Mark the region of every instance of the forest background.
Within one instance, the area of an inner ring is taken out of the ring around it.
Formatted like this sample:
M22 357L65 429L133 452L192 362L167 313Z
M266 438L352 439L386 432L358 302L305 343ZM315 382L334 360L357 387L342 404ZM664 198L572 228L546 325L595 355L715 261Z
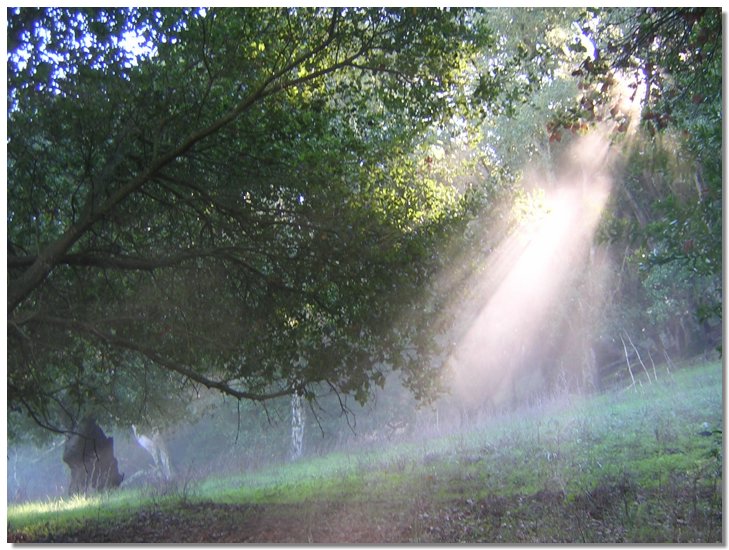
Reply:
M7 14L8 47L7 200L8 483L18 500L63 492L61 445L83 416L92 415L115 439L122 469L131 475L145 463L131 439L131 425L163 432L179 472L233 471L370 441L440 430L561 392L597 392L634 383L634 369L657 371L684 358L720 353L722 327L722 12L717 8L285 9L132 9L10 8ZM37 484L14 484L13 476L28 476L28 465Z

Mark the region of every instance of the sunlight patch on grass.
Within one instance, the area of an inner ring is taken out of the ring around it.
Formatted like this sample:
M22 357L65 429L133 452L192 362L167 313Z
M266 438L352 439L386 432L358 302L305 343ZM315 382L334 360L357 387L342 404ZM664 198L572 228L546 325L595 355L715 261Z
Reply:
M23 530L40 535L68 528L81 523L91 517L99 519L106 518L117 518L148 503L149 499L142 496L140 490L125 490L91 495L79 495L13 505L8 505L7 516L8 527L18 530Z

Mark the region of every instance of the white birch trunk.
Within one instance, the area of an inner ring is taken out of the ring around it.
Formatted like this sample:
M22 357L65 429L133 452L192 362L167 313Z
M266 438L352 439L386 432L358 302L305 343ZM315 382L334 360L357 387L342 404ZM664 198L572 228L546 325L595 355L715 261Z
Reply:
M297 460L301 457L303 450L303 442L305 423L305 414L303 396L295 392L291 396L291 461Z

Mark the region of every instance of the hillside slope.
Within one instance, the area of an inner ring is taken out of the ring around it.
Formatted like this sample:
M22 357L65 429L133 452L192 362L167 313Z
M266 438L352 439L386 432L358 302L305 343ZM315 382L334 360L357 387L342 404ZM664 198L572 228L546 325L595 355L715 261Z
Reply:
M367 453L340 453L234 478L211 479L199 484L181 481L173 486L34 505L11 506L8 510L8 537L10 541L65 542L348 542L371 543L404 542L722 542L722 472L723 444L722 363L716 362L688 367L627 390L590 397L563 396L535 407L497 416L469 431L436 439L415 441Z

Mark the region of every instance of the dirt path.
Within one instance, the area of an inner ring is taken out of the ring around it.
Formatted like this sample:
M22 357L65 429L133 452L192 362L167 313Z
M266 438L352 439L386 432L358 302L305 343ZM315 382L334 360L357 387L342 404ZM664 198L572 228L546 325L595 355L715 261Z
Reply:
M187 543L242 542L259 543L381 543L410 541L412 534L412 511L393 508L391 503L325 502L315 502L300 504L234 505L210 503L183 504L171 511L153 510L143 511L128 519L110 524L90 522L76 530L38 540L24 540L23 534L8 532L9 542L58 542L133 543L152 542Z
M599 485L588 494L568 498L560 491L540 491L534 494L499 497L442 499L427 494L401 495L388 499L367 501L352 499L318 500L292 504L225 504L209 502L181 502L174 506L149 508L128 517L111 520L88 520L77 528L32 541L22 533L8 531L8 542L123 543L319 543L336 544L439 543L470 542L525 543L722 542L722 510L720 500L712 507L696 507L696 502L713 502L712 488L703 489L704 493L674 492L670 495L641 490L628 494L618 485ZM638 517L638 503L651 501L655 505L650 516ZM650 530L639 531L651 521ZM631 514L626 514L627 505L633 506Z

